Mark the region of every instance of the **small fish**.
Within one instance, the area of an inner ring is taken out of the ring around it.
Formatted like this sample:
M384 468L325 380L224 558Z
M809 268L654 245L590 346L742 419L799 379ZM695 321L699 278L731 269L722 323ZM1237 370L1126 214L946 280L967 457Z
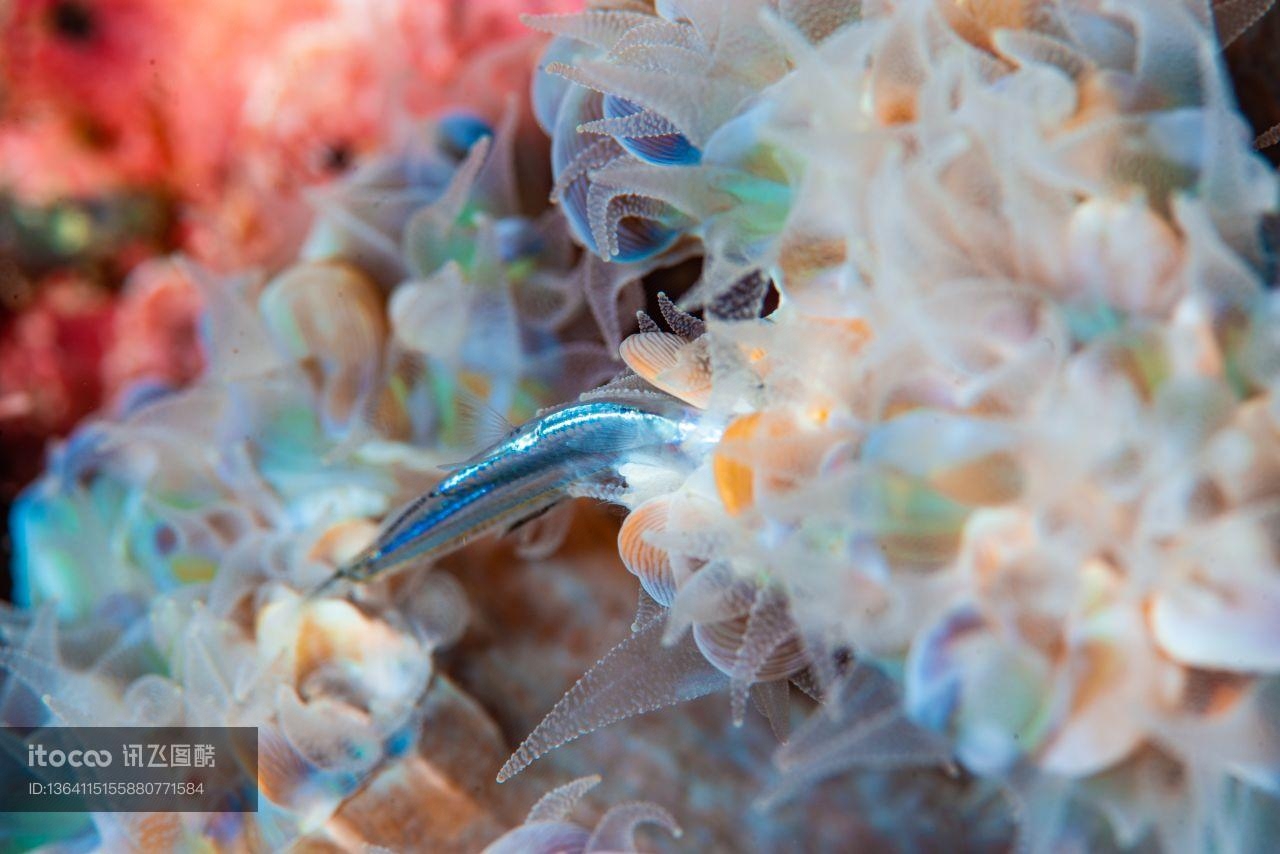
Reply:
M596 396L552 409L515 430L491 448L457 467L429 493L409 502L387 522L374 542L312 593L317 594L340 580L364 581L413 560L432 560L458 549L482 534L496 530L509 530L543 512L566 497L571 487L612 471L632 455L675 450L696 428L690 410L672 397L621 395L615 398Z

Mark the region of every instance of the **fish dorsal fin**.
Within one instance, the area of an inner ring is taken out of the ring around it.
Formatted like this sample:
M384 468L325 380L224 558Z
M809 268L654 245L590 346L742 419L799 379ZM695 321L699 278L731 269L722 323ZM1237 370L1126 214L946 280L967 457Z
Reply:
M451 474L473 466L488 456L493 447L512 435L519 429L487 401L466 387L461 387L456 391L457 423L459 439L465 453L470 452L467 457L458 462L438 465L440 471Z
M444 464L440 464L436 466L438 470L446 474L452 474L472 466L484 459L486 453L482 451L459 462Z
M516 432L517 427L496 408L486 400L465 387L460 387L456 393L458 434L464 446L478 454L482 453Z

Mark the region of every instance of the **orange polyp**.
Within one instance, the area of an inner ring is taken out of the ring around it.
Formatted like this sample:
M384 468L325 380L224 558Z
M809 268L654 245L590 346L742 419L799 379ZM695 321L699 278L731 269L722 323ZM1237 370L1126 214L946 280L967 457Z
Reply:
M792 489L817 472L828 451L844 437L837 431L813 429L826 424L832 412L828 402L815 402L804 412L766 410L736 417L724 430L717 451L712 454L712 472L723 508L734 517L753 505L762 493L782 493Z
M794 436L801 429L792 415L783 412L761 411L738 417L729 424L721 437L721 447L726 450L712 454L712 467L718 493L729 515L737 515L755 503L757 469L765 473L764 486L766 490L785 490L795 487L794 477L786 474L771 473L771 463L776 463L780 455L766 450L754 450L762 440L784 440ZM746 448L753 448L750 455L753 460L762 455L766 458L751 465L743 460Z
M180 816L175 813L151 813L139 817L133 831L133 838L139 846L139 850L174 850L182 843L183 829Z
M1108 86L1107 78L1096 72L1089 72L1082 76L1077 87L1077 105L1074 114L1063 123L1057 133L1065 133L1077 130L1086 126L1103 116L1120 112L1123 106L1121 95Z
M335 566L351 559L375 538L378 529L375 524L367 520L359 519L341 522L328 528L315 542L307 553L309 559L328 563Z
M933 475L929 481L934 489L951 499L972 506L991 506L1010 502L1018 497L1022 489L1022 473L1017 461L1010 453L993 453L964 463Z
M718 453L713 455L712 466L718 493L728 513L735 516L754 503L754 471L746 464ZM740 417L731 422L722 435L721 442L747 442L754 434L763 416L762 412L755 412Z
M642 332L630 336L621 343L620 356L627 365L639 375L650 381L676 365L680 351L685 344L684 340L674 334L663 332Z
M492 383L489 377L476 371L465 369L459 372L459 385L469 393L483 400L488 400L492 390Z
M660 565L667 561L666 553L644 540L644 535L650 530L662 530L666 525L667 504L665 498L656 503L651 502L641 506L628 515L618 534L619 554L629 571L638 576L643 575L647 568Z
M864 319L856 317L827 317L815 316L807 319L824 327L860 338L871 337L871 327Z
M656 388L673 395L696 407L705 408L709 399L711 384L710 366L706 357L705 344L701 340L689 342L674 334L662 332L645 332L632 335L623 341L619 349L620 357L629 368Z
M906 86L885 86L877 92L873 102L876 119L883 125L887 126L912 123L917 118L916 89Z
M668 552L644 540L646 533L666 530L670 501L668 497L663 496L644 503L631 512L623 522L618 535L618 552L626 568L640 579L646 591L659 603L669 607L673 603L676 589L675 577Z
M944 18L958 36L978 48L994 53L991 36L998 29L1021 29L1027 25L1030 13L1031 0L938 0L937 5Z
M848 254L847 244L843 238L806 238L793 236L786 239L780 249L779 266L790 276L832 268L844 263Z
M871 327L863 318L838 318L814 317L808 319L824 332L824 339L831 341L832 345L848 351L851 355L860 352L873 335Z
M838 321L849 333L863 340L868 339L872 336L872 331L871 327L866 321L861 318L849 318Z
M294 678L295 684L302 684L312 672L338 656L337 647L330 635L309 615L303 619L299 628L295 653L295 667Z

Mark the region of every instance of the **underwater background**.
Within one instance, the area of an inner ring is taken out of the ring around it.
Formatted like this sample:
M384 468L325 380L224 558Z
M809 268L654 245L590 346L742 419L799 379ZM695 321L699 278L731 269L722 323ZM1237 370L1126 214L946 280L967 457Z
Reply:
M0 717L4 725L219 725L259 727L258 814L0 814L0 850L207 851L1271 851L1280 830L1280 11L1265 0L222 0L9 0L0 7Z

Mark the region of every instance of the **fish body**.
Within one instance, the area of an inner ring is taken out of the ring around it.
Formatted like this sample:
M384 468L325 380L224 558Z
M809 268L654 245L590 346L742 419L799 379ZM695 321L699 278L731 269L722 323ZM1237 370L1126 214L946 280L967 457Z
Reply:
M543 512L567 496L571 487L614 470L633 456L676 449L695 429L689 410L674 399L664 398L592 398L549 410L514 431L488 450L456 468L429 493L410 502L393 516L370 546L338 571L321 589L340 579L363 581L409 562L435 559L492 530L507 530Z

